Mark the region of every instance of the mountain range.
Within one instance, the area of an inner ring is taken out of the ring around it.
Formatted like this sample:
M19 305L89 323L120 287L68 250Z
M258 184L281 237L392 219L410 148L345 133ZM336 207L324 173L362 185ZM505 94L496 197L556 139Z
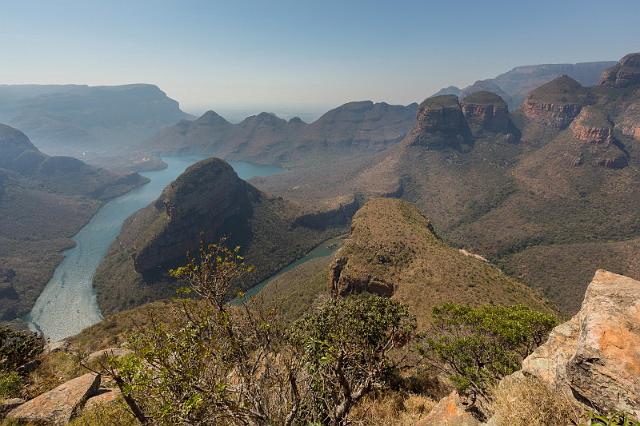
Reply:
M162 128L190 116L180 110L178 102L170 98L156 86L148 84L132 84L119 86L55 85L0 85L0 123L5 123L19 129L29 135L35 145L49 153L78 156L86 155L90 158L108 153L130 148L147 138Z
M638 165L640 161L638 140L640 84L638 69L639 54L630 54L605 73L597 86L586 87L570 77L562 76L532 91L517 112L509 113L505 101L488 92L472 94L460 100L454 94L429 98L420 105L415 126L401 142L373 158L345 163L346 167L333 164L255 180L259 188L302 204L322 206L381 196L399 197L416 203L445 241L484 256L534 287L539 288L566 313L575 313L595 265L634 277L640 277L637 254L640 225L636 212L640 202Z
M28 312L62 258L61 251L74 245L71 238L95 213L103 202L146 182L145 178L136 174L120 175L88 165L75 158L45 155L34 146L24 133L5 125L0 125L0 320L11 320Z
M569 76L585 86L591 86L597 84L601 74L604 70L615 65L613 61L600 61L571 64L551 64L519 66L494 78L479 80L471 85L461 89L455 86L444 88L437 92L433 96L452 94L462 98L472 93L480 91L488 91L498 94L507 102L511 110L518 109L530 91L562 75Z
M146 142L147 150L155 154L206 154L226 158L260 163L290 165L305 165L322 160L379 152L400 141L411 127L418 104L404 106L364 101L347 103L324 114L317 120L309 124L298 118L293 118L287 121L267 112L249 117L237 124L232 124L212 110L193 121L184 120L173 126L164 129Z

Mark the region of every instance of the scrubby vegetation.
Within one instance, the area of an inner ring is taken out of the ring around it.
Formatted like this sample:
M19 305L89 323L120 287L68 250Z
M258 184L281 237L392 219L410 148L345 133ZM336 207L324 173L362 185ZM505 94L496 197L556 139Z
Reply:
M199 260L192 259L188 265L174 270L172 274L189 285L184 293L196 292L203 300L199 304L185 298L171 307L182 311L182 320L174 324L154 321L150 327L135 333L128 340L133 353L111 362L105 367L120 388L133 414L142 423L158 423L293 424L307 423L344 424L353 406L376 389L382 388L403 360L392 353L407 344L413 335L416 320L409 315L406 307L390 299L365 295L328 301L289 326L284 326L276 311L251 304L235 307L226 303L233 281L250 270L237 250L230 250L221 245L212 245L201 251Z
M25 377L29 371L24 366L34 361L36 357L41 353L43 349L44 341L40 335L26 331L16 331L4 326L0 326L0 398L8 398L20 396L26 383Z
M477 307L462 306L453 304L445 304L433 309L434 327L434 335L426 338L420 350L428 361L441 368L448 376L460 393L470 397L473 404L479 398L486 403L492 399L488 390L502 378L518 370L523 360L538 346L544 342L548 334L558 322L554 315L535 311L523 306L496 306L488 305Z

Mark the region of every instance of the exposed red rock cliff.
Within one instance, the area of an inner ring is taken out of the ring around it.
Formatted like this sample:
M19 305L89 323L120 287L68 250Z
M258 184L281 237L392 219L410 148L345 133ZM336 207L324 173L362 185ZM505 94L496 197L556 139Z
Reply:
M609 87L614 87L619 88L628 87L633 85L640 84L640 53L632 53L625 56L614 66L604 71L601 78L599 85Z
M481 91L473 93L462 100L461 105L462 111L474 136L479 136L486 132L494 133L515 134L517 131L510 118L507 104L501 97L494 93L486 91Z
M415 128L412 133L412 145L420 145L435 148L459 148L465 144L470 144L472 141L471 132L463 114L462 109L457 97L454 95L445 95L429 98L420 104L417 115L417 123Z
M573 121L570 127L574 136L579 140L590 143L603 144L608 144L613 143L613 124L604 112L593 107L584 107L581 111L577 118Z
M522 110L525 116L531 120L540 124L559 129L566 128L579 113L583 105L587 103L587 97L583 87L576 81L565 75L564 75L538 88L530 93L523 105Z

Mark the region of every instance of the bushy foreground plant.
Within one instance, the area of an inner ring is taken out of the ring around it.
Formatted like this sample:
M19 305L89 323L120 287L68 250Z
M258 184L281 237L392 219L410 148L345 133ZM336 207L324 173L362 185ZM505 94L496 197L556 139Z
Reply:
M398 365L391 361L390 352L408 343L416 324L405 307L394 301L373 296L363 296L328 301L286 328L275 310L266 310L251 301L237 307L227 303L232 283L250 270L237 250L226 249L224 242L201 248L199 257L171 273L188 285L186 293L195 292L201 299L180 299L166 315L175 321L152 321L152 326L134 333L128 341L133 353L119 359L111 359L105 367L107 373L113 376L134 416L143 424L344 424L353 405L373 390L383 385L386 376Z
M38 334L27 331L17 331L5 326L0 326L0 371L10 372L32 360L43 351L44 344L44 339Z
M430 337L425 339L420 350L428 361L445 372L461 394L468 396L474 404L479 396L486 402L492 400L487 390L505 376L519 369L523 359L545 340L548 334L558 322L555 316L522 306L500 306L486 305L478 307L462 306L454 304L444 304L433 309L434 330Z

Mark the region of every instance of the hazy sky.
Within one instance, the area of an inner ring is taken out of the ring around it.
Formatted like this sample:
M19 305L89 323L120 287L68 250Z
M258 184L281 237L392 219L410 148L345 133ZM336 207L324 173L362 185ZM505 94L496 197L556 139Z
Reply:
M517 65L618 59L627 52L640 51L640 0L612 1L597 0L509 1L474 0L404 1L318 0L194 1L0 0L0 83L62 83L117 84L140 82L156 83L188 111L199 112L207 108L290 108L304 110L338 105L347 101L367 99L405 104L425 98L444 85L467 85L478 79L492 77Z

